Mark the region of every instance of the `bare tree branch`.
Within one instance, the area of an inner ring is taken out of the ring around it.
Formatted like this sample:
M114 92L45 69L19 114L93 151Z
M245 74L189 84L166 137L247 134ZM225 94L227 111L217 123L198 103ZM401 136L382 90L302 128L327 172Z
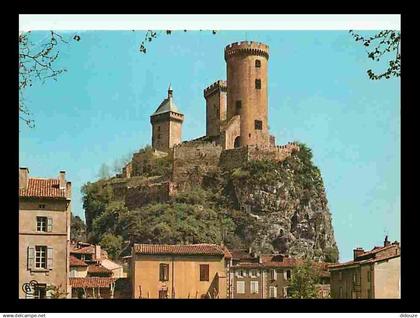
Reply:
M388 79L392 77L399 77L400 75L401 62L400 45L401 35L399 31L389 30L384 30L370 37L364 37L356 33L352 30L349 31L357 42L361 42L366 49L366 52L369 58L377 62L381 61L384 57L389 56L391 52L396 51L396 55L389 60L387 70L379 74L374 72L370 69L366 72L371 80L378 80L384 78Z

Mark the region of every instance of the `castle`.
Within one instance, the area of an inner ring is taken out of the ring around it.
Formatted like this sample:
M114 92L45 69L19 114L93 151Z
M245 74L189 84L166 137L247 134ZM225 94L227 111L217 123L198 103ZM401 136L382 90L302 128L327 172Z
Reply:
M249 145L255 145L265 147L269 145L274 146L274 136L269 136L268 127L268 108L267 75L269 52L268 45L255 42L241 42L228 45L225 49L225 59L227 67L227 81L219 80L204 90L204 97L206 101L206 135L200 139L220 144L223 149L231 149ZM157 150L167 151L175 145L181 143L181 132L184 115L180 113L173 100L173 91L171 86L168 91L168 96L151 116L152 132L152 147Z
M169 87L167 96L150 117L152 128L152 146L154 158L169 157L172 166L170 179L156 183L156 187L165 189L157 192L169 194L174 190L183 190L188 186L201 184L203 176L209 172L221 169L232 169L240 166L250 160L267 160L281 161L290 156L293 151L299 151L299 145L291 143L281 146L276 146L274 136L269 135L268 124L268 69L269 47L263 43L243 41L226 46L224 53L227 69L227 81L219 80L203 90L206 104L206 135L189 141L182 141L182 125L184 121L184 116L175 104L173 88ZM126 165L117 177L128 178L142 175L148 171L150 157L141 151L134 154L131 162Z

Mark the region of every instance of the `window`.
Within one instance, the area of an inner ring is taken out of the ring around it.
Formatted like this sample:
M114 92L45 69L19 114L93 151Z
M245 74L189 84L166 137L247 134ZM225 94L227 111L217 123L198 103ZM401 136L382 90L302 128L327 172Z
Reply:
M261 79L256 79L255 82L255 88L257 89L261 89Z
M256 68L260 68L261 66L261 61L257 59L256 61L255 59L255 66Z
M236 288L237 295L238 294L244 294L245 292L245 281L237 281Z
M241 106L242 108L241 100L237 100L235 104L236 110L236 115L239 115L240 114Z
M167 264L161 263L160 265L159 276L159 280L162 281L168 281L169 279L169 264Z
M45 246L36 246L35 249L35 267L38 268L42 268L46 269L47 267L47 247Z
M48 218L46 217L38 217L36 218L37 222L37 231L40 232L47 232L47 228Z
M284 280L290 280L291 278L291 270L286 270L283 272L284 276Z
M271 269L270 272L271 281L272 280L277 280L277 273L275 269Z
M76 271L77 273L76 269L71 269L70 273L70 277L76 277Z
M46 205L44 204L40 204L39 207L39 209L45 209Z
M270 286L269 289L269 297L272 298L277 298L277 288L274 286Z
M200 281L209 281L209 265L207 264L200 264Z
M371 271L368 271L367 274L367 281L370 282L371 280Z
M284 298L288 298L288 287L283 287L283 296Z
M260 120L255 120L255 130L262 130L262 121Z
M245 276L245 271L243 269L239 269L236 273L237 273L237 277L241 277L241 278Z
M157 137L157 139L160 139L160 136L162 135L158 134Z
M250 284L251 294L257 294L259 291L259 286L258 281L251 281Z
M250 272L250 277L254 277L253 278L257 277L257 270L256 269L252 269Z
M337 279L342 280L342 272L340 272L338 273L339 277L339 278Z
M157 126L157 131L160 132L160 126Z

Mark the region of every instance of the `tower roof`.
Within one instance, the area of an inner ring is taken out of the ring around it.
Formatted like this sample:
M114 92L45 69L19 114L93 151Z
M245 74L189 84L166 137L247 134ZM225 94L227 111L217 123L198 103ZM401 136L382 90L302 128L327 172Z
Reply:
M178 109L174 102L173 95L173 90L171 86L171 84L168 89L168 97L164 99L157 109L156 110L152 115L152 116L168 112L174 112L182 115L182 114Z

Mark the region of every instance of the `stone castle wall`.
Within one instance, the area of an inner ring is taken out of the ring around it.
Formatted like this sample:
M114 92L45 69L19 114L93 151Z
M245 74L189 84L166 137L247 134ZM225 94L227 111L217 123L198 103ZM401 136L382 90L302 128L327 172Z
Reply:
M176 183L179 190L181 191L185 190L190 186L198 185L202 183L203 177L205 173L218 169L219 159L222 152L222 147L214 143L204 142L190 142L175 146L172 153L173 165L172 181Z
M294 143L289 143L282 146L270 147L268 146L264 147L252 145L242 147L233 149L227 149L222 151L220 158L220 166L222 169L229 170L240 167L248 161L251 160L263 160L282 161L291 155L293 151L299 151L300 149L298 145Z

